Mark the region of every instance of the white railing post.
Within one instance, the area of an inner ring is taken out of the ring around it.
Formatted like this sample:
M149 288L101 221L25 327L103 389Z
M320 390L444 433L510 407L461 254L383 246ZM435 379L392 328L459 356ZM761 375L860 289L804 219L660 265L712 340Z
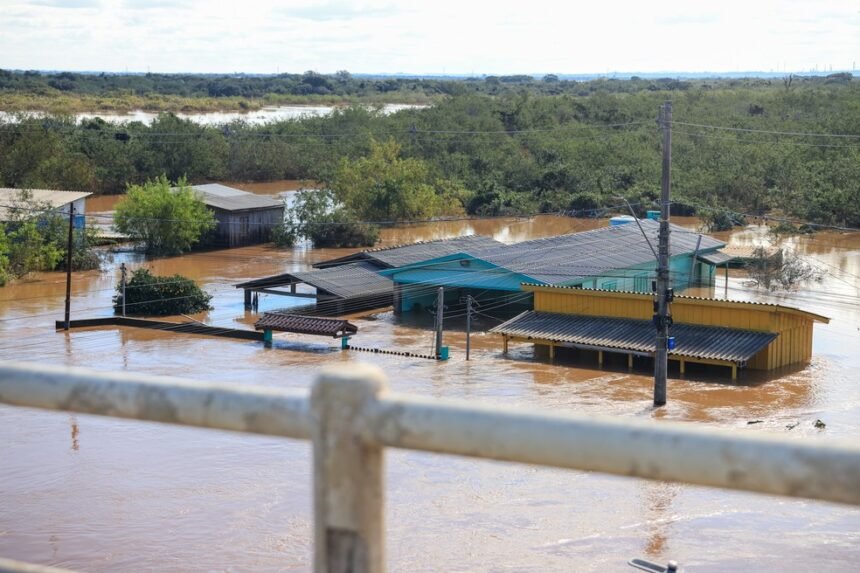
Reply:
M381 369L364 365L352 365L348 368L325 369L315 383L311 395L311 409L315 424L312 432L314 456L314 509L315 517L314 568L316 573L383 573L385 569L384 528L384 449L366 439L369 409L388 386Z

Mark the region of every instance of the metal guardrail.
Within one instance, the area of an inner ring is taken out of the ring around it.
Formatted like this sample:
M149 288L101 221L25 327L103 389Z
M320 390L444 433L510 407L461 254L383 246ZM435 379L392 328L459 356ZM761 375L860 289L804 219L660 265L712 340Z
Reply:
M480 406L462 401L421 398L388 392L386 378L378 368L363 366L323 370L308 396L306 392L190 381L136 374L116 373L0 362L0 403L311 440L314 451L315 572L384 572L384 449L391 447L533 464L860 505L860 446L852 442L787 439L781 436L749 435L680 423L642 421L593 416L561 415L520 409Z

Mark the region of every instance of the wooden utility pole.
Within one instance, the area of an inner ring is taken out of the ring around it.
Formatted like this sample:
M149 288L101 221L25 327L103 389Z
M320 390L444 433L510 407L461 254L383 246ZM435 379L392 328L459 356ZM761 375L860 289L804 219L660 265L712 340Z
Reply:
M671 134L672 106L671 102L665 102L661 109L660 123L662 130L662 170L661 193L661 216L659 224L658 258L656 294L657 298L657 311L654 317L654 323L657 329L654 370L654 406L662 406L666 404L667 398L668 338L670 322L669 306L670 300L669 259L669 242L671 147Z
M70 308L71 286L72 261L73 255L73 243L74 211L74 204L72 203L69 210L69 220L66 265L66 286L65 313L64 330L70 330Z

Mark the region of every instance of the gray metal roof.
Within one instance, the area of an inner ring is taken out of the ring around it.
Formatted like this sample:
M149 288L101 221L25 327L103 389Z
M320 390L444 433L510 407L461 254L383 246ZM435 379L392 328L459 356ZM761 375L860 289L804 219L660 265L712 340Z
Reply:
M304 283L331 294L340 298L347 298L377 295L393 295L393 285L391 280L376 273L377 267L367 262L358 262L324 269L320 269L279 274L249 281L236 285L237 288L272 288L297 283Z
M474 253L482 252L486 249L493 247L501 247L505 245L489 237L477 235L468 235L460 237L373 249L363 251L335 259L321 262L314 265L318 269L360 261L369 261L377 264L381 268L394 268L444 256L463 252Z
M523 338L550 341L590 347L597 347L625 351L651 353L655 351L655 329L652 321L526 311L514 318L490 330L490 332ZM669 353L673 356L717 360L744 364L777 337L775 333L676 323L671 329L670 335L675 337L677 347Z
M657 261L635 222L622 225L604 227L589 231L538 239L486 249L479 252L467 251L471 255L514 272L523 274L548 284L568 283L591 276L605 275L609 272ZM695 252L699 234L675 225L670 225L670 256ZM659 222L646 219L640 221L646 235L656 250ZM725 243L703 234L699 250L705 252L722 247Z
M267 196L254 194L219 184L205 184L190 187L196 191L207 206L226 211L234 211L267 209L284 208L283 200Z
M715 252L707 253L702 255L698 255L698 259L714 265L722 265L731 261L737 258L731 254L727 253L723 251L713 251Z

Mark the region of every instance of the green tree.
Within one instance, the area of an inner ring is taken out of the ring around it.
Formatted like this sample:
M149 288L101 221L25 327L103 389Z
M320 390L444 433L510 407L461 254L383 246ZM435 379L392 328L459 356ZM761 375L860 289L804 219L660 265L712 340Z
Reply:
M214 216L182 177L173 189L165 175L140 185L129 185L126 199L116 205L115 224L117 231L129 235L133 240L143 242L147 253L159 255L175 255L190 250L192 246L199 242L204 233L214 228L216 224Z
M209 303L212 297L190 279L177 274L172 276L155 276L146 269L135 270L125 289L125 305L127 314L150 316L158 316L190 314L211 309ZM117 293L113 298L115 313L121 313L123 309L123 294L122 284L116 286Z
M305 237L311 240L316 247L327 247L332 248L373 246L378 239L378 228L374 225L356 221L354 214L347 208L339 204L330 190L303 190L298 192L293 205L287 211L285 223L274 233L276 244L280 246L292 246L298 237Z
M331 183L336 199L361 219L367 221L404 221L464 213L463 202L468 193L462 186L432 175L429 165L421 160L413 158L400 158L401 147L392 139L384 143L371 142L371 152L369 156L355 160L342 160Z

